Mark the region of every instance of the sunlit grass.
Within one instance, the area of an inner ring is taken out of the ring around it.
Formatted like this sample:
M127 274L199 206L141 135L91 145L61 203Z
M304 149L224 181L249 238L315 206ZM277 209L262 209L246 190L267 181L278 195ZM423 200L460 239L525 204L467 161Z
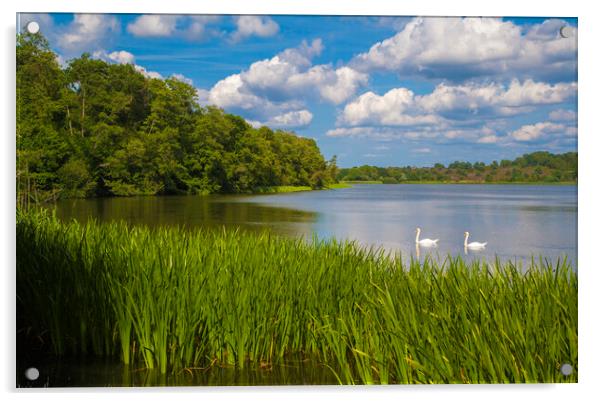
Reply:
M349 181L341 181L341 183L348 184L383 184L383 181L377 180L351 180Z
M310 191L313 189L309 186L270 186L272 187L257 188L253 193L288 193L295 192Z
M337 183L330 184L326 187L329 189L338 189L351 188L352 186L351 184L344 182L341 182Z
M408 266L381 251L364 249L350 242L290 240L265 233L260 235L230 230L202 230L193 232L172 228L153 229L128 226L124 223L62 223L47 212L17 212L17 303L19 320L30 326L30 331L49 341L51 352L57 355L73 354L118 355L125 364L142 363L161 372L176 371L182 368L226 365L259 367L282 363L291 358L308 358L328 366L339 383L481 383L577 381L577 274L564 262L549 265L541 261L528 268L505 263L487 264L450 258L440 266L427 260L423 265L413 260ZM572 376L564 377L558 368L568 362L576 369Z

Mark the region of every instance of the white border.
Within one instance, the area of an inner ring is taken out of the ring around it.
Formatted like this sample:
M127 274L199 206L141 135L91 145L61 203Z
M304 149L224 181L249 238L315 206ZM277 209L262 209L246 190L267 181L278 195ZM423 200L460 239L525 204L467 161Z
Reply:
M602 264L596 261L599 235L596 228L601 226L599 207L602 203L599 187L601 167L600 146L601 126L599 121L602 105L599 75L602 71L599 48L602 35L600 16L593 7L594 2L564 1L528 2L524 0L502 0L495 2L460 0L425 0L410 2L383 0L253 0L206 1L178 0L147 0L143 2L108 0L89 2L78 0L21 0L16 4L1 4L2 33L0 63L3 93L0 97L3 127L2 136L2 210L2 231L0 254L6 263L2 263L2 328L0 332L0 343L3 359L0 369L1 389L9 399L79 399L84 391L86 399L102 399L108 396L120 400L133 398L158 399L175 396L188 399L232 397L250 399L304 399L320 396L337 399L394 398L409 396L413 399L480 400L502 400L544 397L547 401L588 398L589 393L600 393L599 383L601 375L600 331L601 279ZM567 16L579 18L579 236L579 385L539 385L417 386L337 388L333 387L288 387L198 388L111 390L79 390L34 392L14 390L15 364L14 355L14 213L15 51L15 20L17 12L74 12L228 14L318 14L341 15L411 15L538 16Z

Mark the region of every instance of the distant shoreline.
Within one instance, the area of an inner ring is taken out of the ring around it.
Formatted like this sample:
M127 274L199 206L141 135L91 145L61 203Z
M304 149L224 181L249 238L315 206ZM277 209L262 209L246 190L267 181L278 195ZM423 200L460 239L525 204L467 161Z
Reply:
M386 185L422 184L429 185L439 184L444 185L523 185L546 186L569 186L573 185L577 186L578 182L572 182L568 181L564 182L512 182L508 181L492 182L470 181L403 181L405 182L391 183L387 183ZM385 183L381 181L340 181L343 183L353 185L357 184L370 185L385 185Z

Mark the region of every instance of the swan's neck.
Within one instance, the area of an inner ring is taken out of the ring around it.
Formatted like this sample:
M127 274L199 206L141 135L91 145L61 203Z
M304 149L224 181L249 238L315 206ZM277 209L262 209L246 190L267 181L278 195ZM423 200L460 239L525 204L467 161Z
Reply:
M416 243L420 242L419 241L419 239L420 231L417 231L416 234Z
M468 243L468 239L469 235L465 235L465 237L464 246L467 247Z

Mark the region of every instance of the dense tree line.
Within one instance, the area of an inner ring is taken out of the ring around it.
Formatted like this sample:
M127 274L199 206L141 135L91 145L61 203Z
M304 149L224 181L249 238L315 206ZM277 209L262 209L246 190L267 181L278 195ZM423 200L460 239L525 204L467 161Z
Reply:
M17 65L17 191L21 198L38 201L62 197L123 196L143 194L241 193L272 186L309 186L319 189L336 179L336 159L326 162L314 140L266 127L253 128L242 118L213 107L198 106L195 88L174 78L162 80L145 77L131 65L111 64L84 54L62 69L44 36L25 33L17 37L16 59Z
M424 182L548 182L576 182L578 167L576 152L569 152L562 154L553 154L543 151L539 151L521 156L513 160L494 161L489 164L478 162L455 161L446 167L442 164L438 163L431 167L379 167L366 165L358 167L340 169L337 178L344 181L381 181L385 183Z

